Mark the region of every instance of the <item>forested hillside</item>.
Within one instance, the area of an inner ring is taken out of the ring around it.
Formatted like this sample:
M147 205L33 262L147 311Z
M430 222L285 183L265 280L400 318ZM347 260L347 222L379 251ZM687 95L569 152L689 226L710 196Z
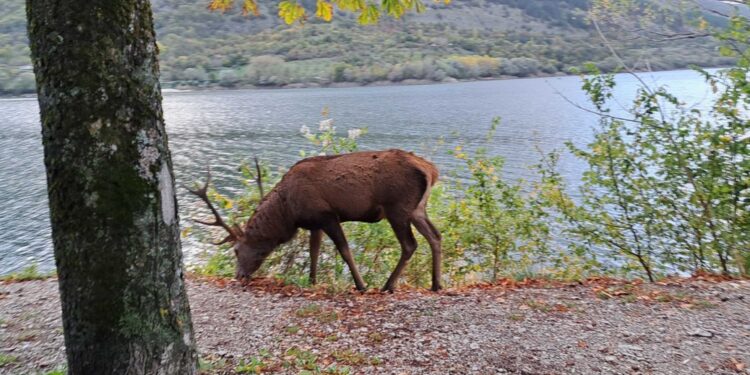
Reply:
M419 15L411 14L400 20L384 19L376 26L356 26L355 15L338 13L331 24L310 18L304 25L285 26L278 18L271 2L261 2L260 17L243 16L238 8L225 14L209 12L206 8L208 0L152 0L161 50L162 79L165 87L292 87L345 84L377 84L395 82L446 81L511 76L520 77L569 73L572 69L592 60L604 71L615 69L617 64L604 47L586 19L588 0L486 0L456 1L449 5L430 4L427 12ZM0 4L0 94L19 94L33 92L33 76L29 61L25 27L24 0L3 0ZM630 62L654 70L683 68L691 65L714 66L728 63L717 56L714 43L706 39L660 42L651 40L618 38L612 35L617 47ZM662 22L675 30L680 30L689 22L678 12L663 11ZM314 0L305 0L309 6L314 9Z

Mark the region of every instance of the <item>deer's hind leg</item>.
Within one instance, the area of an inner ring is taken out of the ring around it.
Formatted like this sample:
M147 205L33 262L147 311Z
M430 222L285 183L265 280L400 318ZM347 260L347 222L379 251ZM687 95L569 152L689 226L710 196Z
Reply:
M320 248L322 240L322 230L316 229L310 231L310 270L309 279L311 284L315 285L317 281L317 268L318 260L320 252Z
M432 261L432 290L435 291L442 289L441 282L441 268L442 260L441 239L441 235L429 219L424 209L417 209L412 216L412 222L416 228L428 242L431 249Z
M400 275L415 251L417 247L417 242L412 232L409 218L406 216L402 217L398 216L388 216L387 218L402 248L402 252L398 264L382 289L382 291L393 292L396 283Z

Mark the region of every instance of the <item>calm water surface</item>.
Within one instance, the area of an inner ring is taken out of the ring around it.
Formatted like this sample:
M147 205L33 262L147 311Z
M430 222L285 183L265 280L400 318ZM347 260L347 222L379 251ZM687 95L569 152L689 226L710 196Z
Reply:
M256 155L271 165L286 168L298 159L300 150L311 150L311 145L298 133L302 124L317 130L323 108L328 107L338 129L343 135L348 128L367 127L369 132L360 142L362 149L402 148L426 155L438 164L444 174L456 164L445 151L460 140L473 147L482 142L494 116L502 117L502 123L490 145L490 152L506 158L505 178L534 178L529 167L539 160L537 146L544 151L563 148L564 142L586 143L598 118L567 103L563 96L576 103L585 104L586 100L577 77L472 82L442 85L286 90L256 90L172 93L164 94L164 109L177 182L181 186L202 178L208 164L212 168L215 184L224 192L235 192L240 189L238 165ZM37 99L2 99L0 103L0 274L14 272L32 263L38 264L43 271L55 267L52 252ZM689 71L674 71L645 75L647 83L666 85L683 100L705 108L709 90L698 75ZM198 202L181 187L177 192L182 223L197 215ZM559 164L562 172L574 185L583 169L581 163L566 155ZM628 103L637 86L632 76L618 76L618 99L624 104ZM194 238L188 237L183 242L186 259L190 263L203 246ZM445 146L435 149L441 138L445 140Z

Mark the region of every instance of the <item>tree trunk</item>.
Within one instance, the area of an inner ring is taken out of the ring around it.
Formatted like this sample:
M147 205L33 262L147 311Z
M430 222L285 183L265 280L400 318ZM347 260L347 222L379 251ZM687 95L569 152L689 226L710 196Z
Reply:
M188 302L184 284L173 173L163 120L157 54L151 9L148 0L27 0L28 29L40 106L53 240L61 295L65 341L70 374L194 374L197 362Z

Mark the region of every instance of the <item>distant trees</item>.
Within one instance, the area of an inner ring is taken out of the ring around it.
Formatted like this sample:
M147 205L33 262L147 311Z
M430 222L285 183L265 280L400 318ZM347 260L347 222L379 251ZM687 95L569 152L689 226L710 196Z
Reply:
M379 81L399 82L408 79L439 81L451 78L457 79L566 73L591 61L607 72L612 65L605 47L590 43L594 38L590 26L581 24L586 14L586 1L567 0L554 3L561 8L555 12L543 1L497 0L491 2L523 11L525 27L502 31L463 26L448 13L437 23L404 22L368 27L366 34L349 31L356 25L356 17L342 15L334 20L333 27L313 18L302 28L273 28L283 21L273 17L244 18L238 10L229 10L226 16L205 11L201 3L184 4L170 0L155 0L163 83L169 87L207 87L280 86L297 83L326 84L332 82L353 82L364 84ZM715 43L708 40L696 41L686 40L659 45L642 39L621 45L626 59L632 62L645 57L651 67L662 69L683 68L690 65L710 66L731 64L732 59L715 57ZM9 15L0 21L0 51L0 94L30 93L34 90L28 79L19 77L30 63L23 27L17 28L16 16L23 18L23 8L4 1L0 6L0 13ZM464 64L469 60L484 56L500 60L498 69L475 68ZM270 68L260 60L252 61L256 56L275 56L279 59ZM454 61L457 56L466 56L466 61ZM274 13L272 9L263 8L266 15Z

